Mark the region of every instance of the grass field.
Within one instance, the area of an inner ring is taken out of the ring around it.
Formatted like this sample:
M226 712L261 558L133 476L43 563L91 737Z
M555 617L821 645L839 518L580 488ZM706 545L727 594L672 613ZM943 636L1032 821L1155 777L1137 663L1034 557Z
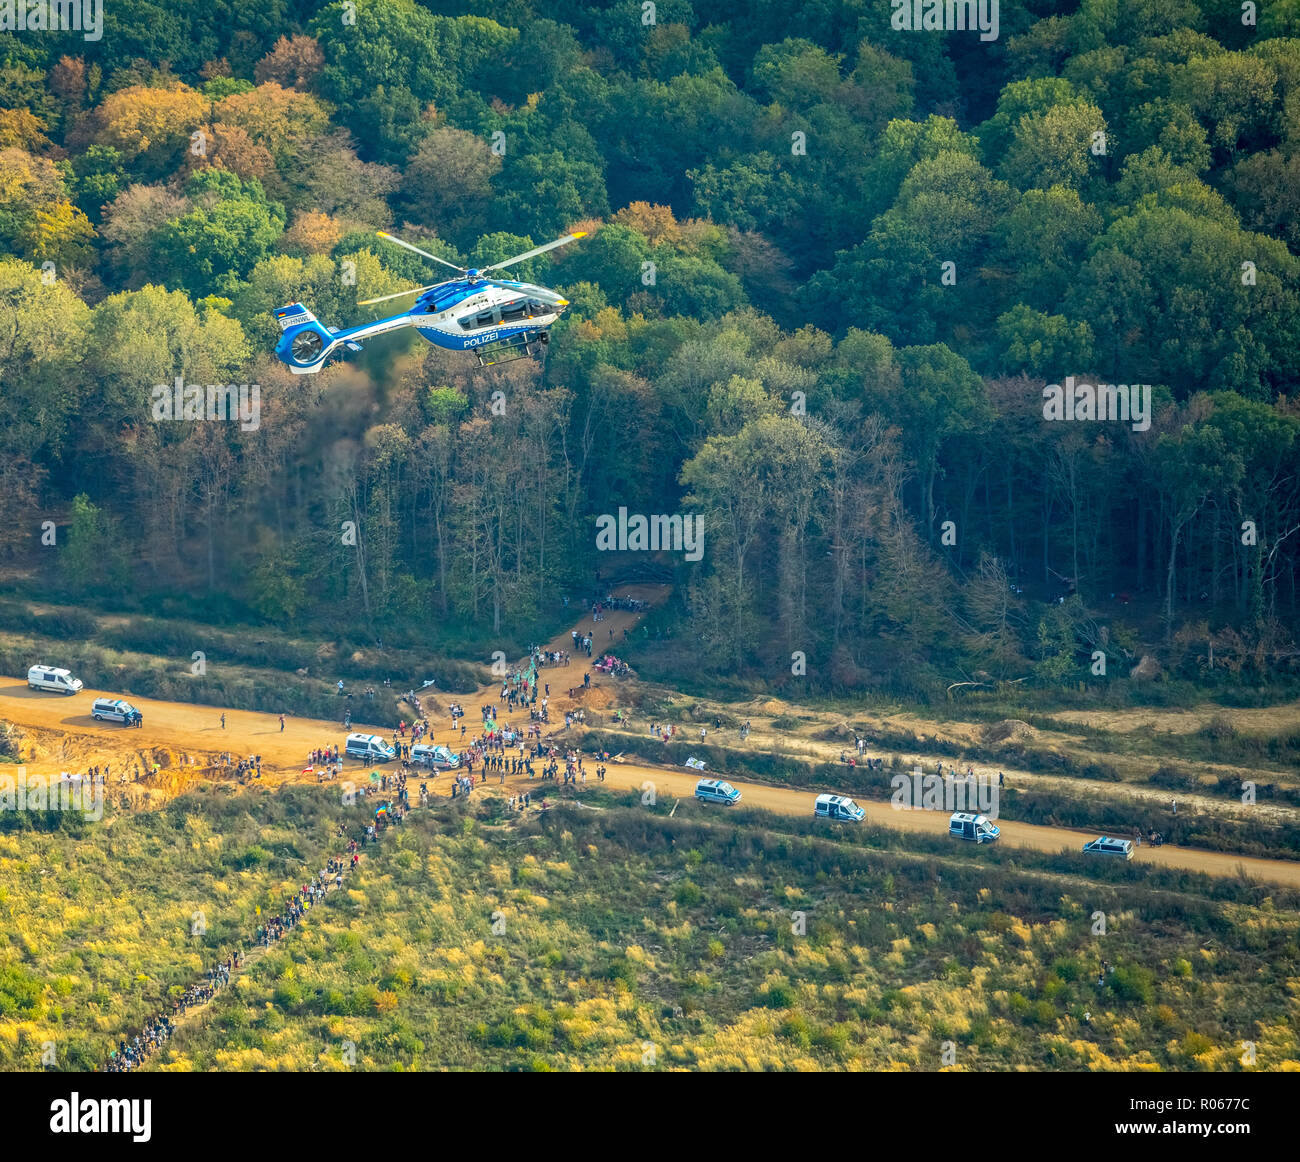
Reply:
M178 1032L150 1069L909 1069L1239 1069L1251 1042L1258 1070L1300 1069L1296 1014L1300 967L1300 900L1278 890L1109 866L1086 875L1080 862L1023 852L975 852L871 830L829 835L810 822L733 811L723 825L688 808L672 817L611 794L589 806L519 818L490 798L414 812L370 852L358 875ZM294 787L272 794L207 790L183 796L160 812L120 816L81 837L62 831L0 838L0 912L12 946L0 975L0 1065L32 1069L52 1041L62 1069L96 1066L114 1042L256 927L256 907L271 908L339 845L337 827L355 828L358 814L326 789ZM193 936L192 914L202 911L207 933Z

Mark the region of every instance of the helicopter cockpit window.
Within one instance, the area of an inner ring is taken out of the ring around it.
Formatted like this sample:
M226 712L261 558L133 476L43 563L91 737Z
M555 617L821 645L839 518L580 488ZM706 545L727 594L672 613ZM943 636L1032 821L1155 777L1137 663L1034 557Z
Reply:
M530 316L529 304L521 301L503 307L501 312L502 322L520 321Z
M465 316L458 321L463 329L470 330L492 326L496 322L493 310L488 310L479 313L474 317Z

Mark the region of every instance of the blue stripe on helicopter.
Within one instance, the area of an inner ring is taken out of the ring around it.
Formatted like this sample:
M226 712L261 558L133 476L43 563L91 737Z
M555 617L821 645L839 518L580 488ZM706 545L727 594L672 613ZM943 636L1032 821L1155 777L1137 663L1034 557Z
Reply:
M443 348L455 350L472 350L542 329L535 326L523 326L519 327L502 327L477 335L459 336L428 328L415 328L425 339Z

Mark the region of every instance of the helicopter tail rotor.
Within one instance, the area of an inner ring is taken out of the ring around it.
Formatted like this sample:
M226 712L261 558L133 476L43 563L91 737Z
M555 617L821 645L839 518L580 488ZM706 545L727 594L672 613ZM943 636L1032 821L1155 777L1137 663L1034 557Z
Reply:
M277 309L274 313L282 333L274 353L296 374L308 374L319 370L328 357L341 342L332 331L326 329L302 303L293 303Z

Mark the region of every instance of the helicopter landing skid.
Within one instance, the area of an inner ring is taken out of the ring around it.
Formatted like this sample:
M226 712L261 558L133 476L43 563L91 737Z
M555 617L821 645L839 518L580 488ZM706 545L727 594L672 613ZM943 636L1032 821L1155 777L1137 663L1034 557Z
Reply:
M540 333L526 333L480 347L475 350L481 366L492 366L528 357L536 353L546 344L549 337L544 331Z

